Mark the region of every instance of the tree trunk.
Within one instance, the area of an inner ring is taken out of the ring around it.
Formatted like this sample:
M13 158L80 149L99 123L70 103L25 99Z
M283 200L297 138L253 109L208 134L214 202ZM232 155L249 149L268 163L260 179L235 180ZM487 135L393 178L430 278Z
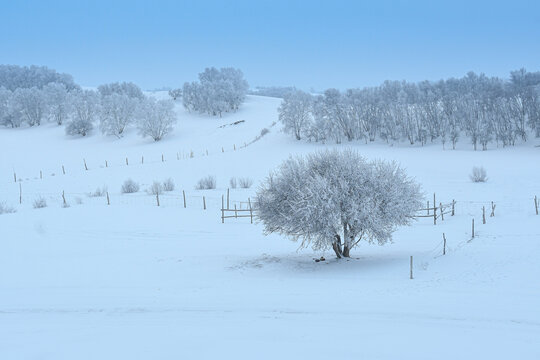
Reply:
M349 235L349 230L348 225L346 222L343 224L344 236L344 242L343 251L342 253L343 257L350 257L350 248L352 244L352 240Z
M335 252L338 259L342 258L343 257L343 253L341 247L341 239L339 235L335 235L335 240L332 244L333 249Z

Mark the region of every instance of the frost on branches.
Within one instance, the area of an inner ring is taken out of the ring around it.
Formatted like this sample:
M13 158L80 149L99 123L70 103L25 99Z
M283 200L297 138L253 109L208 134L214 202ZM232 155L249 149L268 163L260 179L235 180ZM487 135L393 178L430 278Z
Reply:
M338 151L334 150L314 153L305 157L290 158L266 179L257 194L259 217L264 225L266 235L275 232L289 236L295 241L301 239L303 247L311 244L315 250L332 248L338 258L350 257L350 250L356 246L360 240L366 240L372 243L377 242L381 245L391 240L391 235L399 225L409 225L416 210L421 207L422 199L420 188L397 164L379 161L368 162L353 150Z

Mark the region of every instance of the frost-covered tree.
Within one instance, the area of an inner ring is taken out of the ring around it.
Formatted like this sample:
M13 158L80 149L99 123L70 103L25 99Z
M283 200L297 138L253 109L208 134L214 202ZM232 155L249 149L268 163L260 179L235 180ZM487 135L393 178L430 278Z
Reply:
M72 111L72 97L63 83L50 83L43 87L43 92L47 106L47 116L59 125L62 125L67 119Z
M147 98L140 103L137 116L139 132L143 137L150 136L154 141L158 141L173 130L173 127L177 120L176 114L174 110L174 104L172 100L157 100L153 98Z
M136 84L129 82L124 82L120 83L116 82L114 83L99 85L98 90L101 96L103 97L114 94L125 95L131 98L136 98L140 100L144 100L144 95L141 89Z
M36 87L40 89L46 85L52 83L61 83L65 85L68 90L79 89L78 85L75 84L71 75L57 72L55 70L44 67L37 66L23 67L15 65L0 65L0 87L4 87L12 91L21 88L29 88Z
M80 135L85 136L93 129L93 125L100 111L100 100L99 96L95 91L89 90L81 90L73 93L73 114L69 122L66 123L66 134L71 135Z
M127 126L133 122L136 114L137 108L140 104L142 100L123 94L113 93L112 94L103 96L101 100L100 125L101 132L107 135L113 135L119 138L123 136L124 131Z
M4 87L0 87L0 125L8 126L13 127L18 127L18 125L13 118L12 107L12 96L13 96L12 92Z
M46 115L47 109L47 101L44 92L36 87L30 88L19 88L13 92L12 105L14 109L14 116L20 116L23 121L27 122L29 126L39 126Z
M168 91L169 96L174 100L176 100L181 97L182 97L182 89L178 88L176 89L172 89Z
M279 119L283 124L283 131L286 133L290 133L294 134L297 140L300 140L304 133L310 120L311 114L311 108L313 100L311 95L300 90L295 90L285 96L278 110L279 114Z
M217 69L212 67L199 74L199 82L185 83L182 91L183 103L184 107L190 111L196 111L202 113L206 113L214 116L218 115L221 116L223 112L236 111L243 102L248 89L248 83L243 77L241 70L232 68L225 68Z
M422 206L422 197L418 186L396 163L378 162L368 162L353 150L335 151L317 152L306 157L290 158L271 174L261 186L257 194L257 201L259 208L259 218L263 222L266 235L275 232L289 236L295 241L301 239L303 247L311 244L314 249L323 249L332 248L338 258L350 256L350 250L362 240L383 244L390 240L397 226L410 224L413 215Z

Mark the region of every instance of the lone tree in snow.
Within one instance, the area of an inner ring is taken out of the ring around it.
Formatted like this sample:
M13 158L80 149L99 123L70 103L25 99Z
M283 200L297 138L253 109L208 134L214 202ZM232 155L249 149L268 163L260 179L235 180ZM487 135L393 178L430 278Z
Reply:
M289 236L295 241L302 239L302 247L311 244L315 250L332 248L338 258L350 257L350 250L362 240L366 240L372 243L376 241L381 245L389 241L397 226L411 224L413 214L423 204L419 186L409 178L397 164L379 161L368 162L354 150L317 152L306 157L290 158L266 179L257 193L257 199L259 207L259 218L263 222L266 234L275 232Z

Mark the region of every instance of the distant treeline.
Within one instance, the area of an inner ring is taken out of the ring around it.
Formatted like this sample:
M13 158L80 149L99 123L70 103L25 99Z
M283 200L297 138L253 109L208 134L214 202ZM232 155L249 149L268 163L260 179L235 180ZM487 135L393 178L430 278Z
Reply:
M313 96L297 89L285 96L279 110L279 117L284 126L284 131L293 135L299 140L304 138L311 141L324 142L338 142L355 140L374 141L378 138L388 142L407 142L411 144L440 141L443 145L451 142L453 149L461 136L465 136L475 149L480 145L485 150L492 141L505 146L515 144L516 140L526 141L530 134L540 138L540 72L528 72L524 69L510 72L510 79L503 79L470 72L462 78L452 78L435 82L425 81L414 83L403 81L385 81L381 86L361 89L350 89L344 92L334 89L327 89L322 96Z
M132 83L113 83L99 86L98 91L81 89L73 80L71 75L58 73L45 67L22 67L10 65L0 65L0 125L13 128L24 126L38 126L45 122L54 122L59 125L65 125L66 134L85 136L91 132L97 123L104 134L122 137L126 129L132 126L136 127L142 136L148 136L157 141L171 131L176 120L173 101L169 100L157 101L153 98L145 96L139 87Z

